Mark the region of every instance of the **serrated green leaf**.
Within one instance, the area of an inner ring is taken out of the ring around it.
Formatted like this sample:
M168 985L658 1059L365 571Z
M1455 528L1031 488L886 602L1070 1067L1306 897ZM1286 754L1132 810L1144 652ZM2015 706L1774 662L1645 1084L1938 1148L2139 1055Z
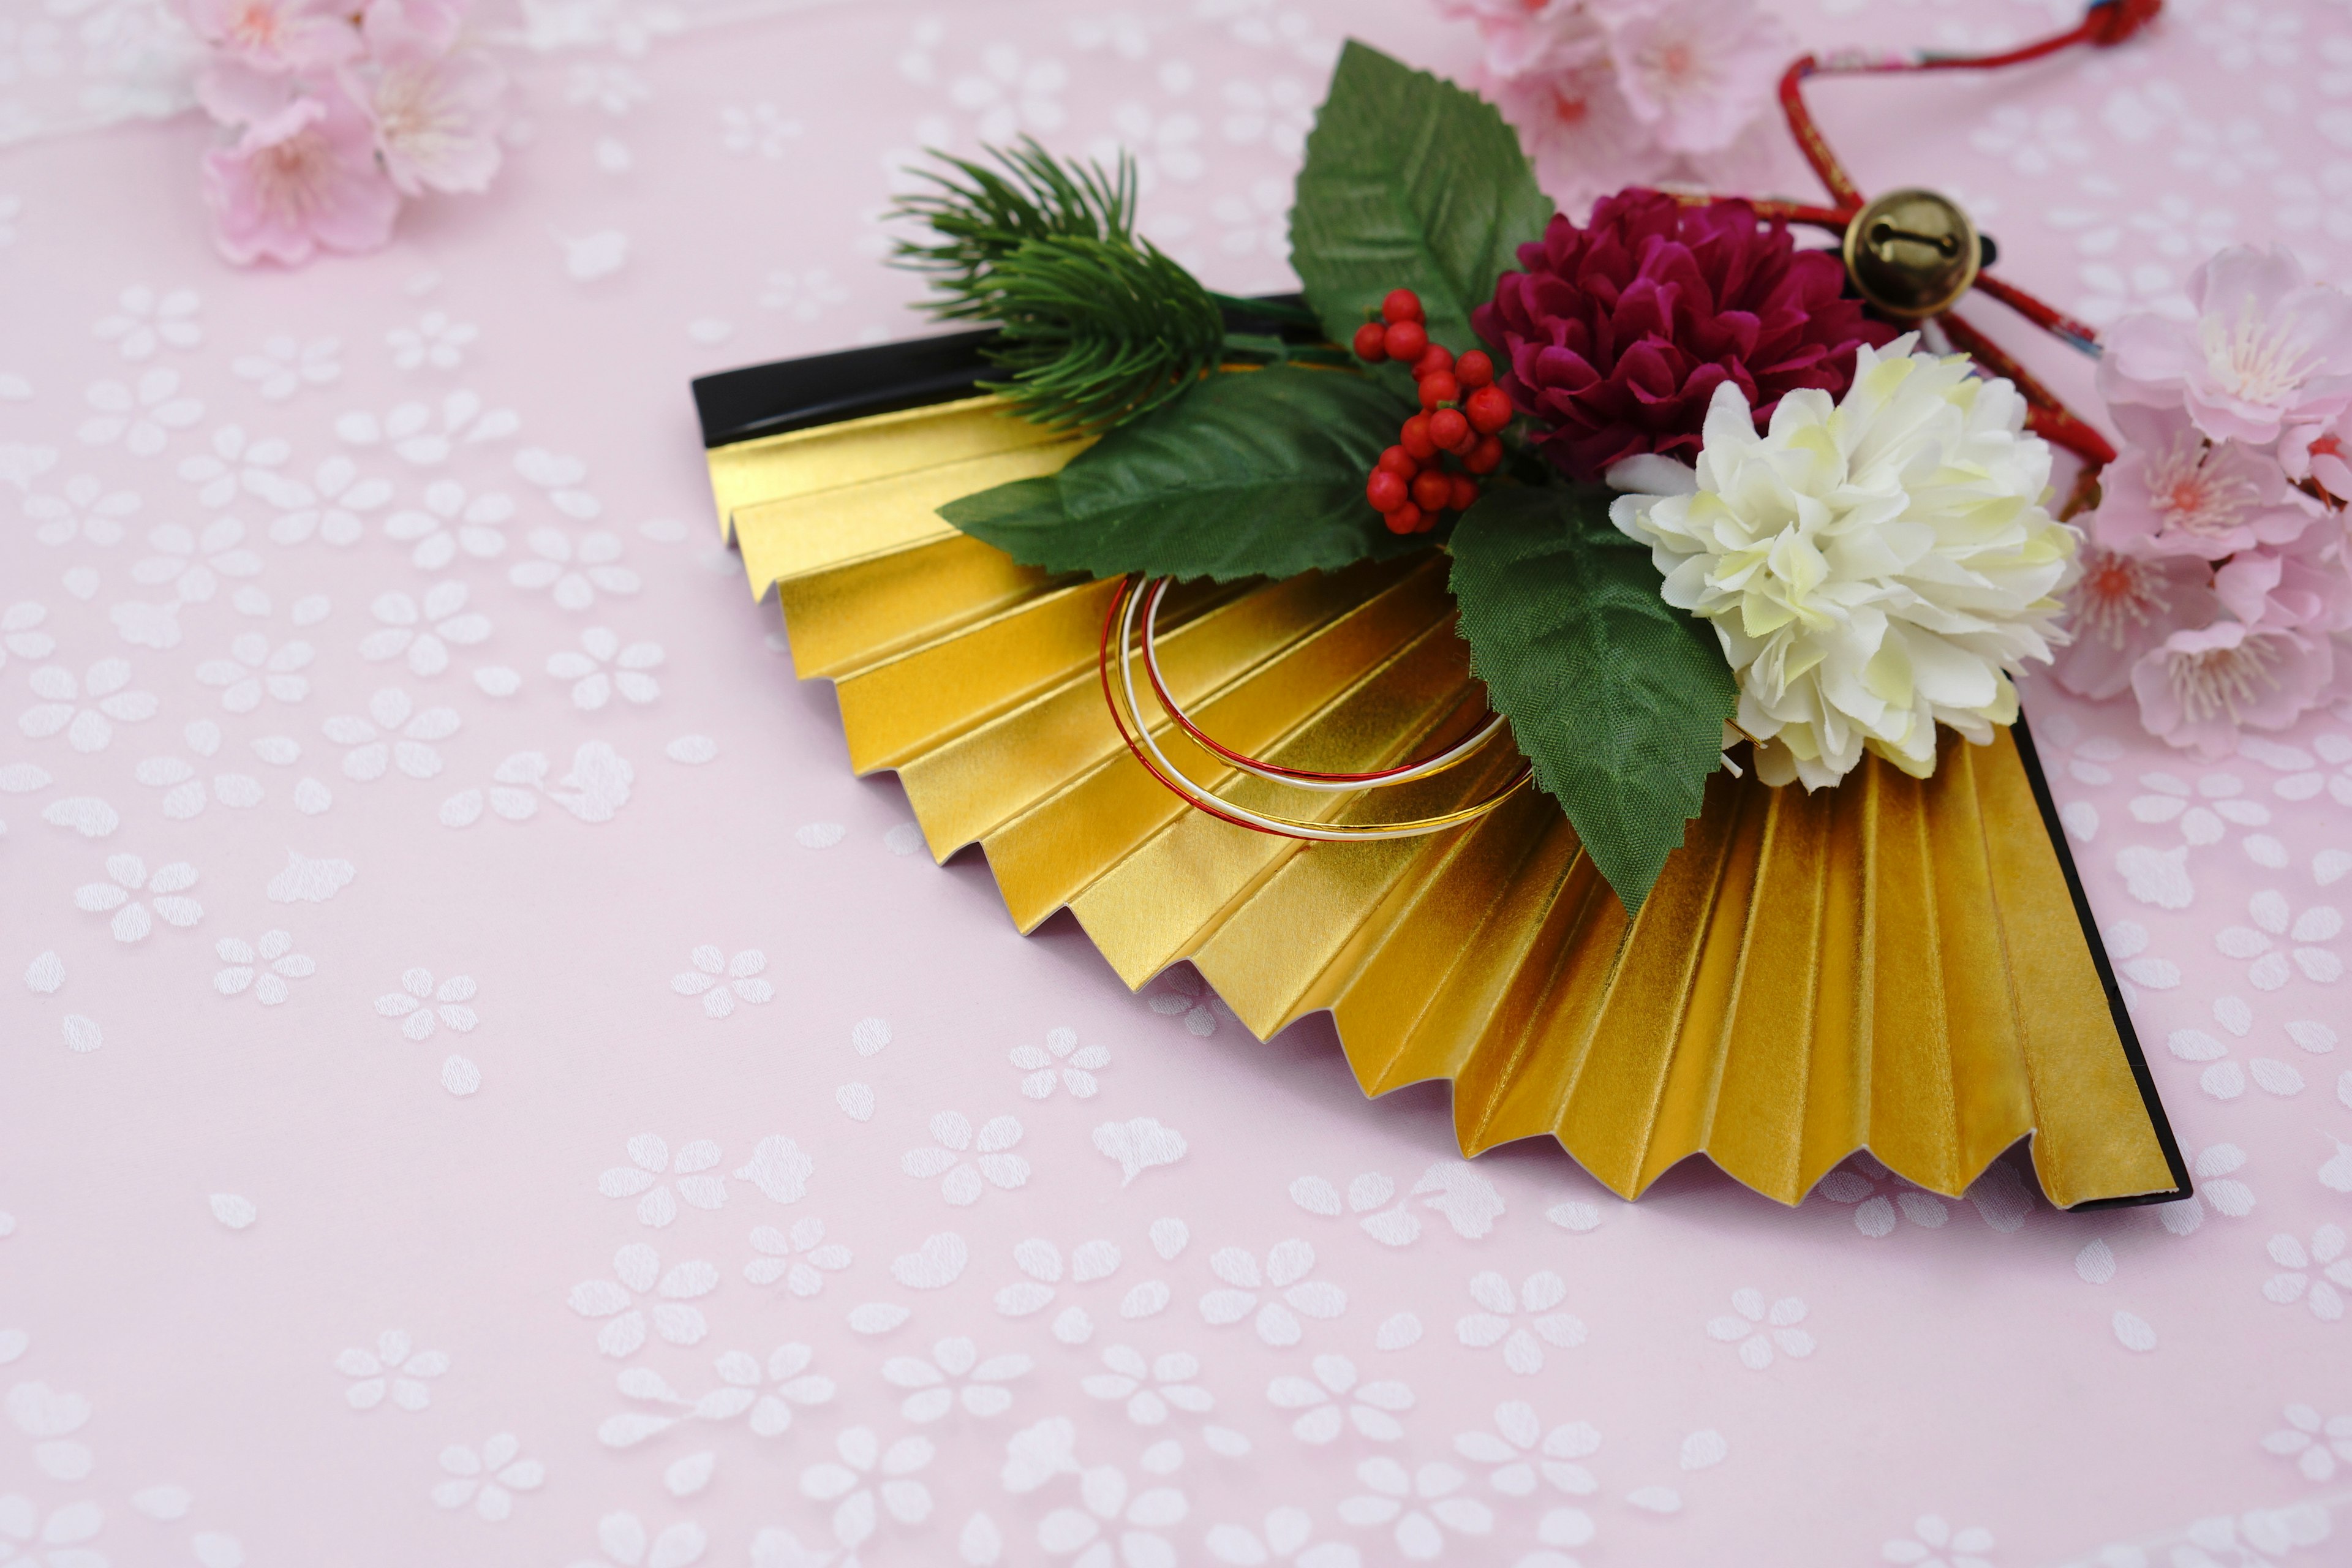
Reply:
M1499 275L1517 267L1517 246L1539 238L1554 211L1508 124L1492 105L1470 91L1349 40L1307 143L1291 219L1292 263L1329 336L1343 345L1391 289L1411 287L1423 299L1430 336L1459 353L1477 345L1469 323L1470 310L1491 298Z
M1537 784L1559 801L1597 868L1630 911L1636 911L1703 802L1705 784L1719 763L1721 727L1737 707L1737 687L1712 626L1664 603L1650 551L1618 533L1607 521L1608 492L1596 487L1495 489L1465 513L1454 532L1451 582L1474 667L1534 768Z
M1261 575L1282 578L1425 547L1431 538L1392 536L1363 495L1370 470L1413 407L1383 384L1354 373L1279 366L1213 374L1175 402L1109 434L1055 475L1007 484L955 500L940 510L946 521L1032 566L1108 577L1128 573L1225 580Z

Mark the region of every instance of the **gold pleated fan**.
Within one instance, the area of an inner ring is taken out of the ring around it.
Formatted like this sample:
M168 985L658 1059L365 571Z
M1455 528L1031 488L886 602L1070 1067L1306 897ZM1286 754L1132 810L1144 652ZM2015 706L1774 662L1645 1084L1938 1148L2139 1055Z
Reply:
M2005 1149L2027 1135L2043 1190L2060 1206L2179 1196L2189 1184L2016 739L1974 748L1948 736L1935 777L1921 784L1872 759L1840 788L1811 795L1722 774L1638 917L1629 920L1553 800L1530 789L1467 827L1415 840L1310 846L1242 830L1184 807L1125 751L1104 706L1096 653L1113 584L1045 574L950 528L934 509L984 487L1055 471L1086 444L1011 418L982 396L739 442L709 453L719 512L757 594L776 588L799 675L834 679L855 769L897 771L936 858L980 844L1021 931L1067 907L1130 988L1188 959L1260 1038L1327 1008L1366 1092L1448 1079L1464 1152L1549 1133L1612 1190L1630 1198L1694 1152L1786 1204L1860 1147L1924 1189L1958 1195ZM1357 773L1398 764L1485 712L1445 586L1446 558L1434 554L1318 577L1179 590L1168 601L1160 648L1171 693L1227 745L1292 766ZM1169 724L1144 693L1154 732L1186 773L1249 806L1302 815L1423 816L1479 799L1518 765L1510 750L1368 800L1302 795L1234 773Z

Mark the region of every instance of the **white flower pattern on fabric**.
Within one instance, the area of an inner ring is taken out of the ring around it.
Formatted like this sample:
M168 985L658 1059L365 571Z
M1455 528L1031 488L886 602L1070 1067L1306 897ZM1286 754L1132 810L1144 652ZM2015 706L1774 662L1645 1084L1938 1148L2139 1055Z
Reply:
M1393 1442L1403 1436L1403 1427L1396 1414L1412 1409L1416 1400L1409 1385L1396 1380L1360 1383L1356 1364L1344 1356L1328 1353L1315 1357L1311 1363L1312 1380L1294 1374L1280 1375L1268 1385L1267 1399L1278 1408L1303 1411L1292 1423L1292 1433L1302 1442L1318 1446L1334 1442L1350 1426L1361 1436L1377 1442Z
M1168 972L1161 978L1162 989L1145 993L1146 1005L1156 1014L1181 1016L1189 1033L1203 1037L1213 1035L1221 1020L1233 1018L1232 1011L1196 972L1188 966Z
M1269 1511L1260 1530L1232 1524L1218 1525L1209 1531L1204 1542L1211 1554L1218 1563L1249 1568L1276 1561L1292 1563L1297 1568L1361 1568L1361 1554L1352 1543L1328 1541L1316 1542L1313 1518L1305 1509L1285 1505Z
M2352 1292L2352 1258L2346 1257L2347 1237L2343 1227L2325 1223L2313 1233L2307 1246L2291 1232L2273 1235L2267 1245L2268 1257L2280 1269L2266 1281L2262 1290L2267 1300L2284 1306L2302 1300L2315 1318L2326 1323L2340 1321L2345 1313L2345 1295Z
M1807 1317L1807 1303L1796 1297L1783 1297L1767 1305L1759 1289L1742 1287L1731 1295L1734 1314L1710 1319L1706 1325L1707 1335L1717 1342L1737 1344L1740 1362L1752 1370L1761 1371L1772 1364L1776 1344L1780 1352L1796 1360L1811 1356L1816 1343L1809 1331L1796 1326Z
M1262 1267L1255 1257L1241 1247L1221 1247L1210 1259L1212 1269L1227 1288L1206 1293L1198 1303L1202 1318L1212 1325L1223 1326L1253 1317L1258 1337L1268 1345L1283 1348L1298 1343L1304 1333L1299 1317L1328 1321L1343 1314L1349 1302L1345 1290L1334 1284L1308 1278L1317 1262L1313 1247L1302 1239L1291 1238L1271 1247Z
M508 578L514 586L530 590L551 589L553 603L560 608L579 613L594 607L598 593L623 595L637 594L643 584L637 573L619 563L624 552L620 536L607 531L591 531L575 539L556 528L533 529L526 542L537 559L510 566Z
M1057 1508L1040 1520L1035 1537L1040 1547L1051 1556L1075 1556L1074 1568L1109 1568L1115 1563L1172 1565L1177 1560L1173 1544L1160 1532L1183 1522L1189 1512L1189 1501L1180 1489L1162 1486L1132 1492L1126 1474L1114 1465L1085 1467L1076 1458L1076 1426L1066 1417L1051 1417L1021 1431L1009 1441L1001 1479L1006 1489L1017 1496L1037 1491L1065 1474L1078 1477L1080 1508ZM1181 1448L1160 1444L1147 1454L1147 1464L1159 1460L1160 1474L1181 1463ZM1105 1529L1118 1531L1116 1552Z
M605 707L615 691L632 704L642 705L654 701L661 691L657 679L646 672L658 668L666 661L660 644L644 640L623 647L616 633L601 626L582 632L580 651L562 650L547 658L546 668L549 675L572 682L571 695L574 706L582 711L596 711Z
M162 524L148 532L148 545L153 552L133 564L132 580L145 586L169 585L178 602L184 605L207 604L218 594L221 577L242 579L256 576L264 569L260 557L245 545L245 526L238 519L222 516L198 532L178 524ZM247 602L248 590L239 592L240 608Z
M623 1246L614 1257L614 1279L591 1279L573 1286L567 1300L579 1316L603 1321L596 1339L599 1350L610 1358L626 1358L645 1344L648 1327L667 1344L686 1346L700 1342L709 1330L701 1310L689 1304L715 1289L719 1280L716 1268L706 1261L681 1262L664 1273L656 1250L640 1242ZM640 1306L639 1298L656 1297Z
M19 601L0 611L0 669L5 669L11 656L27 658L47 658L55 649L55 638L40 628L47 616L47 607L36 602Z
M362 784L381 779L393 764L406 777L427 780L440 773L444 762L435 744L457 731L462 722L455 710L442 705L417 711L411 696L398 688L386 688L371 698L369 718L341 714L325 721L321 731L335 743L348 748L341 765L345 776Z
M260 707L264 697L283 703L299 702L309 697L310 679L301 673L315 660L315 650L309 642L295 638L272 647L268 637L259 633L245 633L233 640L228 658L204 661L194 673L202 684L221 689L221 706L230 713L247 714Z
M67 481L59 494L26 495L22 504L23 513L36 523L35 538L44 545L63 546L79 540L103 548L118 544L125 535L124 519L135 515L142 505L139 493L127 489L108 490L95 477L82 475Z
M445 395L436 409L418 401L400 404L381 417L362 410L346 414L337 420L336 432L347 444L366 448L383 445L402 459L418 467L435 467L445 461L461 446L478 445L506 438L520 427L520 420L510 409L487 410L479 395L462 388Z
M454 321L444 310L427 310L413 324L394 327L387 331L385 341L395 368L411 371L421 368L455 369L463 364L466 349L479 338L479 329L475 324Z
M281 471L292 454L290 444L282 437L252 438L240 426L228 425L214 432L210 452L198 452L183 458L176 468L180 478L196 486L199 505L216 510L228 505L242 492L274 500L287 494L291 482Z
M1100 1357L1107 1371L1083 1378L1080 1387L1093 1399L1120 1402L1129 1420L1137 1426L1156 1426L1168 1422L1171 1410L1203 1415L1214 1407L1212 1392L1195 1382L1201 1372L1200 1358L1187 1352L1169 1351L1148 1360L1140 1351L1124 1344L1108 1347Z
M1468 1478L1457 1468L1443 1462L1425 1462L1410 1473L1397 1461L1383 1456L1364 1460L1357 1467L1357 1479L1367 1491L1346 1499L1338 1507L1342 1521L1360 1527L1391 1525L1397 1549L1410 1561L1429 1561L1444 1553L1448 1531L1460 1535L1482 1537L1493 1532L1494 1513L1484 1502L1458 1495Z
M33 693L45 700L23 711L18 717L18 730L30 739L45 739L63 731L73 750L86 754L103 751L113 742L115 722L142 722L153 717L159 703L152 692L130 688L132 670L126 659L107 658L92 663L79 680L66 667L53 665L37 668L29 679Z
M2298 1471L2307 1479L2318 1484L2333 1479L2340 1464L2352 1465L2352 1415L2323 1418L2318 1409L2300 1404L2286 1406L2283 1414L2286 1425L2264 1436L2261 1445L2267 1453L2294 1460Z
M425 593L422 603L404 593L387 590L371 603L371 612L380 626L363 638L359 648L362 658L376 663L404 657L413 674L428 679L446 670L450 661L449 647L473 647L487 639L493 629L488 616L466 610L468 593L466 584L453 580L436 584Z
M1524 1377L1540 1372L1546 1362L1544 1344L1569 1350L1583 1343L1588 1331L1582 1321L1572 1314L1557 1310L1568 1295L1565 1281L1554 1271L1541 1270L1528 1276L1515 1291L1507 1277L1494 1271L1481 1271L1469 1281L1469 1293L1482 1310L1456 1321L1456 1338L1465 1346L1483 1350L1500 1344L1506 1366Z
M1535 1496L1542 1484L1570 1497L1588 1497L1598 1491L1598 1480L1580 1461L1596 1453L1601 1443L1601 1434L1589 1422L1566 1423L1546 1429L1532 1405L1514 1400L1496 1406L1494 1431L1462 1432L1454 1439L1455 1451L1471 1463L1490 1466L1489 1487L1503 1496L1520 1499ZM1566 1506L1549 1509L1538 1522L1538 1537L1549 1545L1574 1547L1589 1542L1596 1531L1591 1519L1582 1509Z
M761 950L746 949L729 958L722 948L706 943L690 953L691 969L674 975L670 988L677 994L689 997L701 996L704 1013L713 1020L730 1017L739 1001L758 1005L772 1002L775 994L772 984L761 977L767 964Z
M884 1381L895 1387L912 1391L901 1404L901 1415L912 1424L928 1425L948 1416L958 1405L973 1417L987 1418L1004 1414L1013 1405L1013 1391L1003 1385L1028 1374L1035 1364L1026 1353L1006 1352L982 1359L973 1340L955 1336L934 1343L929 1359L902 1355L887 1359L880 1369Z
M383 507L394 494L390 482L377 476L362 476L357 466L348 458L338 454L320 463L309 485L289 479L273 499L283 509L268 531L273 543L300 545L315 536L328 545L344 549L360 542L365 534L365 514Z
M1929 1514L1916 1520L1910 1537L1889 1540L1881 1550L1885 1562L1915 1568L1995 1568L1983 1555L1994 1550L1995 1541L1990 1531L1979 1525L1954 1530L1941 1516Z
M648 1132L631 1137L626 1147L630 1164L604 1169L597 1180L598 1193L609 1198L636 1198L635 1215L641 1224L656 1228L667 1226L678 1218L680 1202L698 1210L715 1211L724 1206L728 1194L723 1173L715 1173L724 1155L717 1142L701 1139L681 1146L673 1155L664 1140Z
M672 1523L655 1535L635 1514L616 1511L603 1517L597 1523L596 1536L602 1562L578 1562L572 1568L688 1568L701 1560L708 1547L708 1535L701 1525L689 1521Z
M1073 1099L1091 1099L1099 1089L1096 1073L1109 1065L1110 1054L1107 1047L1097 1046L1079 1047L1075 1030L1057 1026L1047 1033L1044 1047L1027 1045L1014 1047L1009 1056L1013 1066L1025 1073L1021 1085L1024 1097L1039 1100L1049 1099L1058 1086L1066 1089Z
M232 364L232 372L242 380L251 382L266 402L285 402L306 386L320 387L333 384L341 378L341 341L331 337L303 340L289 335L275 335L267 340L258 352L238 357Z
M534 447L522 449L515 454L513 467L521 478L544 491L549 503L563 515L575 521L587 521L602 514L602 502L585 488L586 466L581 458Z
M928 1123L934 1145L907 1152L900 1162L905 1174L920 1180L940 1176L941 1195L951 1205L965 1206L977 1203L990 1185L1008 1192L1026 1184L1032 1170L1025 1158L1011 1152L1021 1141L1024 1130L1019 1121L1008 1115L992 1118L975 1131L967 1117L952 1110L936 1113Z
M110 928L116 941L127 944L143 940L152 931L155 919L184 930L200 922L204 910L198 901L182 895L199 879L195 868L184 861L160 866L151 875L143 860L136 855L120 854L107 858L104 866L110 881L88 883L75 889L76 907L89 913L112 913ZM132 894L146 893L145 900L133 899Z
M203 417L204 403L180 395L181 379L177 371L157 368L144 372L134 385L110 380L97 382L88 389L87 399L95 413L79 426L78 433L84 444L99 447L121 441L129 452L137 457L152 457L164 450L173 432L191 427Z
M193 289L183 288L160 293L149 285L140 284L126 288L119 297L117 312L98 320L92 332L101 341L112 342L122 359L134 362L149 359L163 345L184 351L203 343L203 332L200 321L201 297Z
M903 1525L919 1525L929 1518L934 1502L929 1489L919 1478L937 1452L930 1440L915 1435L897 1439L885 1449L871 1428L855 1426L841 1432L834 1442L838 1462L824 1462L803 1468L799 1482L803 1495L819 1501L835 1503L831 1521L836 1543L852 1552L876 1535L882 1512Z
M793 1296L804 1299L816 1296L824 1289L824 1275L848 1267L853 1258L849 1248L838 1242L826 1242L824 1222L811 1215L794 1223L788 1233L768 1226L756 1227L751 1234L750 1244L758 1255L745 1264L744 1276L751 1284L767 1286L782 1280Z
M377 1014L383 1018L403 1020L401 1031L405 1038L418 1042L431 1038L438 1024L460 1034L470 1032L478 1023L478 1016L469 1004L477 994L476 981L469 975L457 973L436 984L431 970L415 966L403 973L399 990L378 996L374 1005Z
M544 1467L538 1461L520 1458L520 1443L512 1434L501 1433L488 1438L479 1448L456 1444L442 1450L439 1466L448 1479L433 1487L432 1500L443 1509L457 1510L469 1505L480 1519L496 1524L511 1516L515 1493L534 1490L545 1481Z
M511 497L500 491L470 492L457 481L444 479L428 486L423 497L424 510L401 510L387 516L383 531L389 539L412 545L411 560L418 568L436 572L448 567L461 552L475 559L490 559L504 553L508 542L501 526L514 516L517 508Z
M2342 960L2320 943L2331 942L2344 931L2344 918L2335 907L2318 903L2295 913L2281 891L2268 888L2253 894L2248 906L2252 924L2224 927L2215 934L2216 947L2229 958L2250 961L2246 981L2256 990L2273 993L2286 985L2298 969L2305 978L2316 984L2332 984L2343 974ZM2273 937L2290 944L2287 952L2278 951Z
M289 981L307 978L316 972L315 960L294 951L294 939L284 930L266 931L254 944L234 937L220 939L215 944L216 955L226 966L215 974L215 987L223 996L237 996L250 990L256 1000L264 1006L277 1006L289 998Z
M373 1352L355 1347L344 1350L336 1357L335 1370L352 1381L345 1390L345 1401L355 1412L373 1409L389 1398L394 1407L410 1412L423 1411L431 1404L428 1380L446 1373L450 1360L445 1352L415 1350L412 1337L403 1331L387 1329L380 1333Z

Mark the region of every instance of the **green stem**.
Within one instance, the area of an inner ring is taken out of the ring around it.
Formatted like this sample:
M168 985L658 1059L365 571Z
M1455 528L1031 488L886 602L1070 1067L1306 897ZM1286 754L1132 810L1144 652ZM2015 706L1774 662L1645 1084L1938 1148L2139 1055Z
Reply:
M1319 329L1321 322L1314 312L1301 306L1293 306L1265 300L1232 296L1210 290L1207 295L1222 310L1230 313Z

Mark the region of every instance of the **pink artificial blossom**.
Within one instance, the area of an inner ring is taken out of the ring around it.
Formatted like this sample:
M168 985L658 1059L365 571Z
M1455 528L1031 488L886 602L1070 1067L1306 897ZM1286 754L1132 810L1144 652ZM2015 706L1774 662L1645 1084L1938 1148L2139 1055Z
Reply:
M1660 148L1683 154L1711 153L1729 148L1769 95L1794 47L1784 26L1750 0L1648 0L1620 5L1611 19L1610 47L1620 88L1634 116L1648 127Z
M417 195L428 188L447 192L478 192L487 189L501 161L497 133L503 117L504 71L485 55L471 50L445 55L403 48L394 53L377 72L349 75L346 84L373 122L376 146L391 181L404 195Z
M2145 314L2127 317L2109 331L2097 382L2107 403L2180 406L2209 437L2267 446L2294 425L2327 425L2352 405L2352 296L2306 280L2301 262L2284 247L2235 247L2214 255L2191 276L2187 289L2199 318L2188 325Z
M1480 35L1486 70L1504 80L1529 75L1549 75L1593 62L1606 55L1608 45L1603 29L1582 0L1436 0L1441 12L1474 21Z
M347 11L337 11L330 0L181 0L184 17L198 38L230 59L262 73L285 74L330 68L358 55L362 44Z
M2329 512L2290 545L2243 552L2231 558L2215 574L2215 591L2231 616L2249 624L2260 621L2320 634L2352 629L2352 573L2347 570L2345 559L2347 537L2344 513Z
M1627 103L1606 59L1552 72L1496 82L1491 89L1499 108L1517 131L1544 188L1565 205L1577 208L1607 193L1651 182L1664 174L1667 163Z
M2117 696L2132 684L2135 664L2175 632L2209 624L2220 610L2209 565L2194 557L2153 557L2123 553L2098 542L2084 544L2078 558L2081 574L2071 595L2069 626L2074 639L2054 659L2053 677L2068 689L2096 700Z
M432 53L444 53L454 47L465 19L466 0L368 0L360 23L370 50L380 58L422 47Z
M2212 760L2231 754L2242 728L2284 730L2318 702L2333 677L2331 639L2281 626L2222 619L2202 629L2177 631L2135 664L2131 679L2144 727L2170 744Z
M354 253L377 248L387 241L401 200L377 162L370 121L341 92L331 89L322 96L300 97L276 114L250 124L236 145L207 153L203 163L205 195L215 213L218 247L234 263L247 264L265 258L289 264L305 261L319 248Z
M2147 555L2190 555L2214 562L2258 545L2286 543L2300 535L2310 521L2311 512L2294 504L2277 460L2265 453L2231 441L2209 441L2184 411L2123 405L2110 411L2126 438L2122 454L2102 477L2103 497L2093 524L2096 538L2116 550Z
M2311 423L2290 426L2283 434L2277 447L2277 457L2287 478L2297 483L2311 479L2340 501L2352 501L2352 417L2341 416L2326 424Z

